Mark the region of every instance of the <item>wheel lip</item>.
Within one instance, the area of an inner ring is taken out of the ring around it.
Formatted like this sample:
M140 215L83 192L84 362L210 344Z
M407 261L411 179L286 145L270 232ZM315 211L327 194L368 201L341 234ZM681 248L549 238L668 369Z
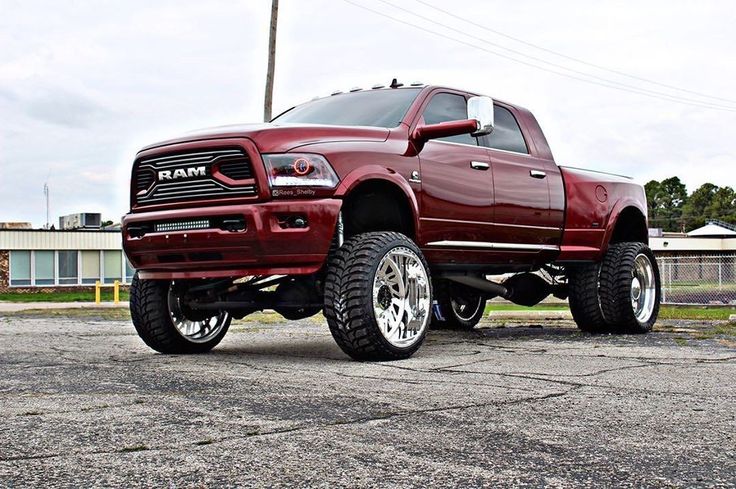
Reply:
M174 282L172 282L169 287L167 295L167 302L168 316L174 329L182 338L188 342L196 344L201 344L206 343L218 337L226 326L229 318L229 312L221 311L216 316L212 316L203 321L192 321L195 323L203 323L217 317L217 322L208 333L200 337L195 336L201 332L202 327L196 333L190 334L186 334L176 320L176 314L181 314L183 319L187 319L181 308L179 298L174 291Z
M416 251L406 244L402 243L397 245L393 245L384 250L380 260L378 260L372 270L373 278L370 296L371 300L370 308L374 322L381 335L380 337L393 347L402 350L407 350L414 347L421 342L427 330L432 311L432 303L431 305L432 293L431 282L429 270L422 257L420 252ZM397 251L405 253L420 267L424 277L425 283L424 290L425 294L426 308L422 322L410 338L398 339L390 338L381 326L379 320L380 309L377 302L377 295L380 288L378 284L379 278L379 273L386 258Z
M649 256L644 253L638 253L634 259L632 270L632 279L630 295L632 310L634 316L639 323L647 323L653 316L657 301L657 284L654 266ZM639 297L634 299L634 285L638 281L639 289Z

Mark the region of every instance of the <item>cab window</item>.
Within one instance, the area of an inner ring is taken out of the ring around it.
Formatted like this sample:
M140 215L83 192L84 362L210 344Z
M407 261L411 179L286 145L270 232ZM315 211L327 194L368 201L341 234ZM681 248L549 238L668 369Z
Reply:
M437 123L467 119L467 105L465 97L456 94L444 93L440 93L433 96L423 113L423 124L437 124ZM478 144L477 139L469 134L464 134L436 139L439 141L444 141L474 145Z
M494 129L492 133L484 137L482 143L485 147L520 153L529 153L520 128L513 114L508 109L494 104Z

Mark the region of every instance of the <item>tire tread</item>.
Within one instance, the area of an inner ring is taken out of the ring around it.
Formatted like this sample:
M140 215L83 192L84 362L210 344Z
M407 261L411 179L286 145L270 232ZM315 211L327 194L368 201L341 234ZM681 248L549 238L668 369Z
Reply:
M354 359L363 361L376 360L392 360L408 358L421 346L423 338L410 347L399 349L387 343L378 328L370 310L372 306L372 269L383 255L382 250L396 242L412 250L419 256L428 271L428 266L421 253L414 243L402 234L395 232L371 232L358 235L347 240L329 259L324 291L324 313L333 338L341 349Z
M623 242L611 245L604 259L601 269L600 294L601 306L607 321L619 332L640 334L650 332L657 317L661 295L659 273L654 255L646 244L638 242ZM654 310L650 319L645 323L640 323L635 316L631 304L630 294L631 284L631 274L636 257L642 253L646 254L652 263L656 285L656 293Z
M168 295L169 281L141 280L136 273L133 279L130 290L130 309L132 322L140 338L152 349L165 354L179 354L200 353L208 351L218 344L224 335L229 325L225 325L221 334L206 343L193 343L186 340L176 330L169 316Z

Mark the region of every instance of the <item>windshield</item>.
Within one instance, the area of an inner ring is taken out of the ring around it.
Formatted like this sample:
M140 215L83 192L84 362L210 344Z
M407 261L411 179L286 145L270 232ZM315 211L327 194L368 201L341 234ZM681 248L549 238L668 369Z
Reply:
M367 126L391 128L398 126L420 89L408 88L404 89L384 89L347 93L319 99L297 106L275 118L272 122L285 123L298 123L332 125Z

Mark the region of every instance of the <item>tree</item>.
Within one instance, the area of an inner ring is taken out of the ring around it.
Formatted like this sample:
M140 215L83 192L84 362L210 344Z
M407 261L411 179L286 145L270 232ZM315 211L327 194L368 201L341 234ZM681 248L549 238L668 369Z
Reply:
M683 218L687 230L691 230L703 226L710 215L707 211L711 206L714 196L720 187L710 183L704 183L689 196L687 203L683 207Z
M686 186L680 181L679 177L671 177L659 182L652 180L645 185L645 189L647 193L647 201L649 209L649 218L652 226L662 228L666 231L681 231L683 226L682 217L682 213L683 207L688 198Z
M660 217L661 184L656 180L651 180L645 184L645 190L646 194L649 218L650 222L652 222L654 227L659 227L657 223Z
M714 192L713 197L708 207L706 207L705 214L712 219L716 219L728 222L734 222L735 215L734 214L734 205L736 201L736 194L731 187L726 186L724 187L720 187Z

